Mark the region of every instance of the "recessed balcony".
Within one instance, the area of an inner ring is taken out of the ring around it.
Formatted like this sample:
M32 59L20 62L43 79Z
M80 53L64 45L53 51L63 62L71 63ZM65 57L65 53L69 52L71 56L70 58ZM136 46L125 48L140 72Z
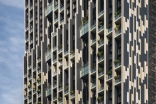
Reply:
M64 54L64 56L68 55L68 49Z
M50 96L51 94L51 86L47 88L46 91L46 97Z
M100 16L104 15L104 10L102 10L98 15L98 17L102 17Z
M45 57L47 63L50 59L51 61L51 50L47 52L46 51Z
M115 79L115 85L122 83L121 82L121 77L122 76L118 75L114 77Z
M116 21L121 18L121 11L117 11L115 14L115 19Z
M60 9L60 13L61 12L64 10L64 6L63 5Z
M101 86L98 92L99 93L103 91L104 91L104 86Z
M87 33L88 31L88 22L87 20L81 28L80 31L80 37L81 37Z
M96 24L95 24L91 26L91 31L95 30L96 28Z
M54 6L54 10L57 10L58 8L58 4L57 4Z
M82 68L81 66L80 77L83 77L87 75L88 73L88 64L85 64Z
M60 22L61 25L64 21L64 20L63 18Z
M33 5L31 5L30 8L31 11L33 9Z

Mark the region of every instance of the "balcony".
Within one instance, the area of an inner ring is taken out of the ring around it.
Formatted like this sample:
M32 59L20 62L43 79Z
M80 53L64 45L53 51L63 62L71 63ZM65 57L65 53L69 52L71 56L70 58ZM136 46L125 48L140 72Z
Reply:
M33 90L33 94L36 94L36 90Z
M63 93L66 95L70 92L67 90Z
M82 77L88 74L88 64L84 65L81 69L80 73L80 77Z
M104 90L104 86L101 86L99 90L99 92L105 91Z
M64 9L64 6L62 6L60 10L61 11L65 10Z
M57 47L58 46L53 47L53 51L54 51L58 48Z
M116 36L120 34L121 34L121 29L120 29L116 32Z
M95 67L94 69L91 70L91 74L95 73L96 71Z
M100 56L98 59L98 62L100 62L104 60L104 56Z
M104 104L103 100L102 102L97 103L99 104ZM110 104L110 103L109 102L109 104Z
M88 32L88 21L84 22L86 23L81 27L80 33L80 37L81 37Z
M53 101L57 100L57 99L56 95L54 98L53 96Z
M104 25L98 28L98 32L102 32L100 31L104 30Z
M58 18L57 16L54 20L54 23L58 22Z
M28 31L29 29L27 26L25 30Z
M54 74L54 76L57 75L57 71L55 71Z
M108 34L112 32L112 27L108 29Z
M30 33L33 32L33 28L31 28L30 31Z
M46 91L46 96L47 98L50 94L51 95L51 86L47 88Z
M115 84L119 84L121 81L121 77L116 79L115 80Z
M65 68L66 69L70 66L68 65L70 64L66 63Z
M53 64L57 62L57 59L54 59L53 62Z
M57 10L58 8L58 4L56 4L54 8L54 10Z
M29 6L30 5L26 4L25 8L26 10Z
M38 93L38 97L41 97L41 93Z
M92 46L95 42L96 43L96 38L92 40Z
M51 50L47 52L46 52L45 56L46 62L51 59Z
M120 60L116 60L114 61L115 67L116 68L121 66L121 64Z
M64 21L64 20L63 18L60 22L61 25Z
M52 2L45 8L45 16L47 16L53 11Z
M27 76L27 74L24 74L24 78L28 77Z
M31 39L30 42L31 45L33 43L33 39Z
M32 101L31 97L29 100L28 98L28 103L31 103Z
M96 24L95 24L91 26L91 30L94 30L96 28Z
M121 12L119 11L115 13L115 20L119 20L117 19L121 18Z
M41 73L41 69L39 69L38 72L39 75Z
M33 18L32 16L30 19L30 23L33 19Z
M95 88L96 87L96 83L95 82L91 84L93 85L90 87Z
M106 79L108 80L112 79L112 74L109 74Z
M100 17L104 14L104 10L102 10L98 15L98 17Z
M68 53L68 50L64 53L65 57Z
M100 47L104 45L104 40L101 40L101 42L99 42L98 46Z
M41 58L39 56L37 59L38 64L40 61L41 63Z
M27 95L24 95L24 100L27 99Z
M31 11L33 9L33 5L31 5L30 8Z
M57 84L55 84L54 83L53 88L56 88L57 86Z
M28 36L26 39L26 42L28 42Z
M100 77L104 75L104 71L103 70L98 73L98 77Z

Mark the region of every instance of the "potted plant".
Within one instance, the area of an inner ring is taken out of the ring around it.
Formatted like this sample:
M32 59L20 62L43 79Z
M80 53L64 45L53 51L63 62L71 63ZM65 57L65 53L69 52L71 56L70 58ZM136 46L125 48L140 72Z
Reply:
M102 38L98 40L98 43L101 43L103 40L103 38Z
M118 31L120 27L120 25L116 25L115 30L116 31Z
M29 88L32 86L29 84L28 87Z
M87 17L83 17L81 21L82 23L83 26L87 20Z
M103 99L103 96L98 96L97 100L100 101Z
M74 90L71 90L70 93L71 95L74 94Z
M112 74L112 70L111 69L108 73L108 75L111 75Z
M121 61L119 60L115 60L114 63L116 65Z
M103 68L99 68L98 71L101 72L102 72Z
M39 89L36 91L39 93L42 91Z
M59 45L58 48L61 49L62 47L62 45Z
M39 82L42 80L39 78L36 80Z
M115 79L116 80L122 78L120 77L122 76L118 75L114 77Z
M66 90L68 90L69 86L68 88L68 84L66 87Z
M60 83L59 88L62 88L62 84L61 85Z
M59 58L59 61L62 61L62 58Z
M99 27L102 27L103 26L103 22L101 20L99 23Z
M70 51L70 54L73 54L74 52L74 50Z
M62 97L59 97L58 100L61 101L62 101Z
M51 48L51 44L47 44L49 45L47 46L50 51Z
M101 57L103 53L103 51L99 52L97 54L98 57Z

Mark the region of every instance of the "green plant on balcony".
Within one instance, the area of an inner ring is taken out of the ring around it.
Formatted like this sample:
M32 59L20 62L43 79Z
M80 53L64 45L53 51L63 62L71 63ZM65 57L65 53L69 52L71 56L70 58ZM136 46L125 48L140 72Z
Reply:
M58 100L61 101L62 101L62 97L59 97Z
M36 91L39 93L41 93L41 90L39 89Z
M39 82L42 80L39 78L36 80Z
M60 61L62 61L62 58L57 59Z
M120 27L120 25L116 25L115 30L116 31L118 31Z
M115 14L115 16L119 15L121 12L120 11L116 11Z
M97 54L98 57L101 57L103 53L103 51L99 51Z
M59 88L62 88L62 84L59 84Z
M47 44L49 45L47 46L50 51L51 48L51 44Z
M71 49L70 54L73 54L74 52L74 50L72 50Z
M83 17L81 21L82 25L84 25L87 20L87 17Z
M74 90L71 90L70 93L71 95L74 94Z
M31 77L31 74L28 74L28 77Z
M108 75L111 75L112 74L112 70L111 69L108 73Z
M98 71L101 72L103 71L103 68L99 68Z
M31 84L29 84L28 87L29 89L31 86Z
M69 86L67 85L65 89L68 90Z
M100 101L103 99L103 96L98 96L97 100Z
M42 57L38 56L37 59L40 59Z
M99 23L99 27L102 27L103 26L103 22L101 20Z
M115 65L121 62L119 61L121 60L115 60L114 63Z
M122 76L118 75L114 77L115 79L116 80L122 78L120 77Z
M98 43L101 43L103 40L103 38L102 38L98 40Z
M61 49L62 49L62 45L59 45L58 48Z

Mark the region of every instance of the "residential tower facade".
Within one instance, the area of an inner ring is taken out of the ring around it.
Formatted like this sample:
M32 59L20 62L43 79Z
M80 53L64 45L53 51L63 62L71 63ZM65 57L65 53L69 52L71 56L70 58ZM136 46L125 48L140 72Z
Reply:
M156 6L155 0L80 0L25 0L24 17L25 29L24 33L25 47L25 53L23 59L23 81L24 85L23 92L23 103L26 104L149 104L156 104L156 85L155 50L155 15L156 13L154 9Z

